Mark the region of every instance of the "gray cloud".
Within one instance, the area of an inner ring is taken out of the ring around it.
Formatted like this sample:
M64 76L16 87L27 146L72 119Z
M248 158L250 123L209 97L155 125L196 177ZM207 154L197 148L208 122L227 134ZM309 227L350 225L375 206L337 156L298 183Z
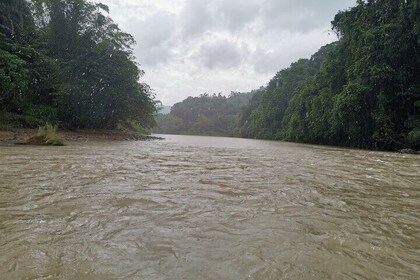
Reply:
M219 0L214 2L216 13L221 21L222 20L228 29L234 31L242 29L246 27L246 25L251 23L257 20L259 14L262 6L263 1L259 0L250 0L246 1L240 0L235 0L227 1Z
M262 10L261 19L262 17L264 25L263 28L265 29L286 30L298 32L305 32L325 26L329 26L329 22L331 21L338 10L347 8L356 2L352 0L325 0L321 1L305 0L266 0Z
M325 0L321 1L307 0L228 0L209 0L205 1L201 0L188 0L185 5L181 16L182 22L182 28L184 37L194 37L204 35L206 31L218 31L222 30L234 33L245 29L250 25L254 24L256 25L261 24L260 29L255 31L262 33L269 31L285 31L285 30L304 33L322 27L328 27L336 12L340 9L344 9L354 4L355 0Z
M181 100L190 95L194 96L206 92L220 92L228 94L231 90L238 91L248 91L266 84L275 73L301 57L308 57L323 45L335 40L335 36L329 36L327 31L330 27L330 23L337 11L355 5L357 0L183 0L96 0L110 5L111 16L123 30L133 34L138 43L135 49L135 54L146 73L144 79L155 91L158 99L169 105Z
M225 31L234 32L243 29L247 24L251 23L257 19L263 0L250 0L246 1L240 0L232 0L228 1L220 0L210 0L206 1L200 0L187 0L181 15L182 34L184 38L200 37L211 31Z
M264 48L264 45L259 46L257 50L255 50L249 60L249 63L253 65L256 72L257 73L265 74L274 73L284 68L288 67L290 63L296 61L301 58L308 58L318 50L321 46L326 44L326 38L330 38L331 42L335 37L332 35L328 36L328 32L324 32L322 28L314 31L298 35L294 35L288 32L283 32L277 33L278 36L275 40L275 44L272 44L270 49Z
M220 40L217 40L204 43L200 48L198 52L193 55L193 58L209 69L220 68L224 68L226 69L234 67L238 67L243 61L248 53L248 51L246 47L235 42L224 39Z
M135 53L142 64L147 65L156 65L167 62L172 56L173 41L175 36L176 16L173 14L168 13L164 11L159 11L144 19L131 17L127 22L130 30L137 42L135 49Z
M281 62L285 52L279 51L281 50L273 51L265 51L261 49L260 49L258 50L257 51L258 55L255 55L255 59L253 65L256 72L264 74L265 73L272 73L277 71L282 67L279 65Z
M214 13L212 9L212 1L188 0L187 1L184 8L180 16L181 30L183 37L188 37L199 36L205 32L205 31L213 28L213 24L215 21Z

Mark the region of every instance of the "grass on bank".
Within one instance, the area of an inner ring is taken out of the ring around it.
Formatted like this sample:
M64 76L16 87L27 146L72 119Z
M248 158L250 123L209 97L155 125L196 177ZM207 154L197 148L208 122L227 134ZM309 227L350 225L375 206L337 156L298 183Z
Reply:
M57 135L57 129L58 129L57 125L52 125L48 123L46 125L42 126L40 126L36 134L28 139L22 142L18 142L17 144L26 145L43 145L58 146L62 146L64 145L64 141L61 137Z
M39 128L36 137L40 139L45 140L45 144L55 146L63 146L64 144L63 139L59 136L57 134L58 125L52 125L48 123L44 126Z

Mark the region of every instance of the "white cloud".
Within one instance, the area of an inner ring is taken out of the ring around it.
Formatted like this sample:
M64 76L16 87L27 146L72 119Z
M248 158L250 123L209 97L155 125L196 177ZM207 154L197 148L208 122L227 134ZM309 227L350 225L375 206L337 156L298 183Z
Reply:
M302 57L308 57L323 45L335 40L334 36L328 36L331 21L338 10L347 8L355 4L356 0L325 0L321 1L305 0L101 0L110 7L111 16L123 30L132 34L138 43L135 49L135 54L146 73L143 79L155 90L157 98L168 106L189 96L195 96L205 92L228 94L232 91L249 91L267 83L276 72Z

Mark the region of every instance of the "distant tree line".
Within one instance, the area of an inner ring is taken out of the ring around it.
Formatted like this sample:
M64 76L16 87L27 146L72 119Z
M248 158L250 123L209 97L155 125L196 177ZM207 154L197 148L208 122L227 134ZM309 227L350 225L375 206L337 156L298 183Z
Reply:
M94 4L85 0L0 0L0 123L16 126L35 126L46 122L57 123L70 128L114 128L119 124L136 122L146 127L153 126L156 108L150 88L139 80L143 73L134 61L132 47L135 43L132 36L120 30L108 15L108 6L101 4Z
M157 117L157 126L153 128L153 132L158 133L184 134L197 135L234 136L237 123L237 116L243 106L247 104L255 92L245 93L240 93L232 92L228 98L220 94L203 94L198 97L189 97L183 101L174 105L171 109L170 114L159 114Z
M235 113L224 114L224 109L219 110L215 107L201 119L195 118L191 123L191 116L197 116L196 111L210 99L219 99L221 108L227 105L229 98L215 97L190 98L174 106L170 115L158 121L163 133L189 133L193 122L193 132L203 134L217 131L219 135L231 135L254 138L287 140L300 142L350 146L389 150L407 148L420 149L420 0L359 0L356 6L346 11L339 12L332 22L332 28L339 38L337 42L323 47L309 59L300 59L289 67L278 72L265 87L254 94L247 104ZM167 120L173 121L170 130L165 127ZM228 116L230 121L214 121ZM180 107L184 108L182 115L179 111ZM211 131L207 128L211 122Z

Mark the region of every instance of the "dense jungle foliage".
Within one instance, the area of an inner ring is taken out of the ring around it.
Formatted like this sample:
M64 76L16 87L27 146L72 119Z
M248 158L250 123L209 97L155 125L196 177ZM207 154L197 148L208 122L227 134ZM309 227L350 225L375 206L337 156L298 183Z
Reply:
M248 104L255 91L248 93L240 93L232 92L229 97L213 94L214 95L203 94L198 97L189 97L183 101L174 105L171 109L170 114L159 114L157 117L158 126L153 129L153 132L158 133L183 134L195 135L234 136L237 122L237 116L241 109Z
M309 59L302 59L277 73L266 87L256 92L247 104L234 116L234 110L225 115L225 108L229 100L217 96L190 98L174 106L169 116L159 118L160 132L177 133L214 134L267 139L280 139L301 142L350 146L389 150L409 148L420 150L420 0L359 0L356 6L348 10L339 12L332 22L332 28L339 38L337 42L323 47ZM222 101L220 109L214 107L206 114L202 114L202 107L213 101L217 103Z
M147 127L153 126L156 108L150 88L139 80L143 73L134 61L132 47L135 43L132 36L121 31L108 15L108 6L101 4L93 4L85 0L0 0L0 124L16 127L34 127L46 122L59 124L71 128L114 128L118 125L137 123Z

